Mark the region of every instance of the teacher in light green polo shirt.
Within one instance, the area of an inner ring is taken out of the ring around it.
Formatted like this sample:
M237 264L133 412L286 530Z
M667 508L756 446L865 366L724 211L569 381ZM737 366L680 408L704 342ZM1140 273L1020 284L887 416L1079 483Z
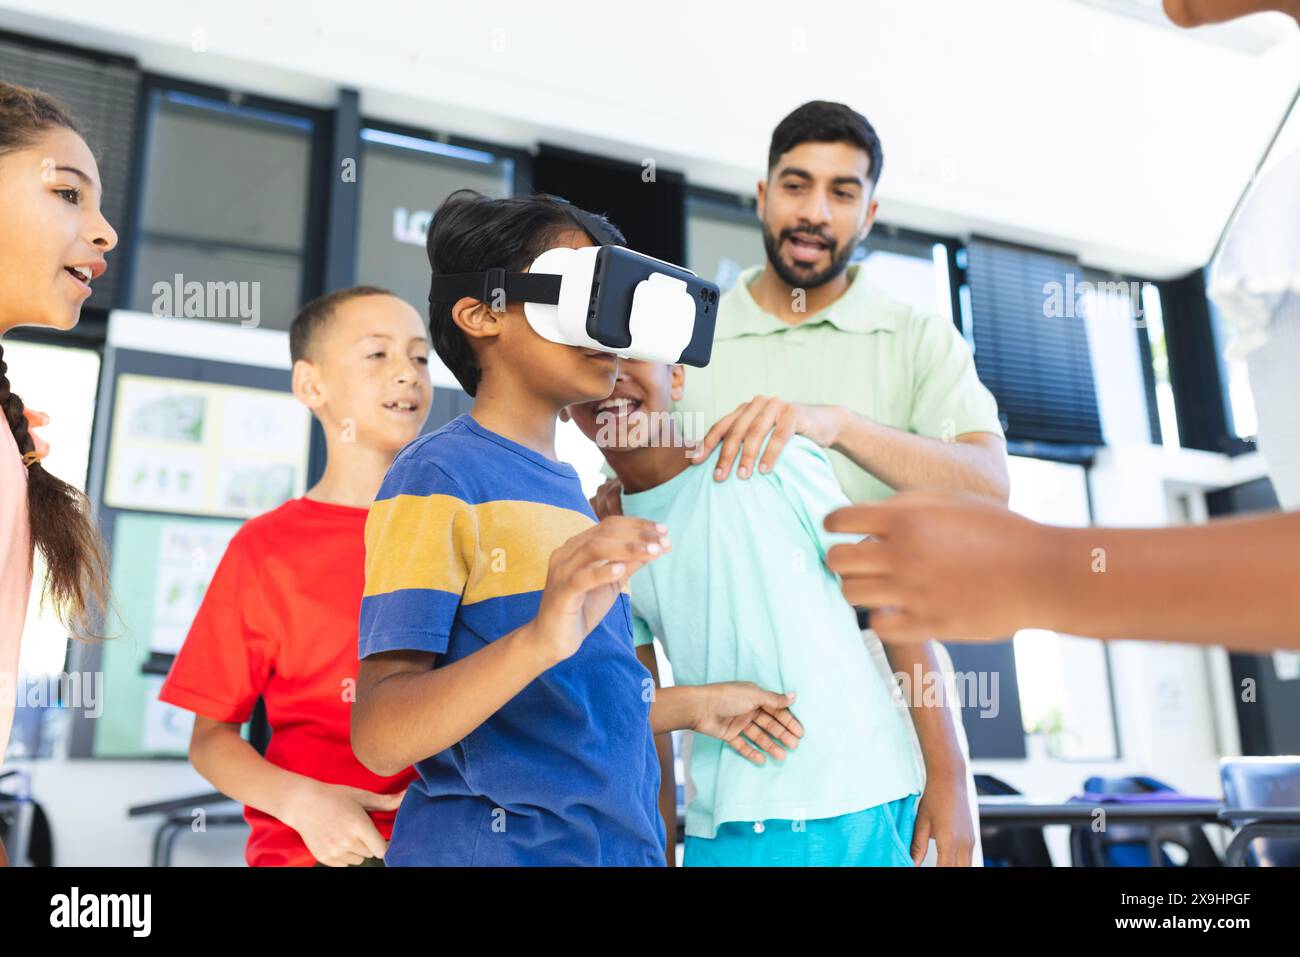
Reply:
M860 269L848 262L873 225L878 207L874 194L883 160L880 142L868 121L845 105L815 101L795 109L773 132L767 179L757 184L757 205L768 262L745 271L721 301L711 362L706 368L689 370L684 398L676 407L713 424L703 439L698 458L706 458L721 441L717 478L724 478L735 465L742 479L756 466L766 472L792 434L803 434L828 449L844 490L856 503L877 500L897 491L920 487L958 489L1006 500L1009 491L1005 446L995 400L977 377L970 349L954 325L940 316L921 314L859 279Z
M876 501L905 488L937 488L977 492L1005 503L1009 492L1005 444L994 398L978 379L969 347L949 319L921 314L868 284L849 258L871 229L878 208L874 193L884 159L879 139L867 119L841 103L811 102L793 111L773 131L766 180L757 184L757 205L768 263L745 271L721 301L710 366L688 370L677 410L686 414L686 424L711 423L697 456L703 460L721 442L715 477L722 481L734 468L742 481L756 469L768 470L792 435L801 434L827 449L845 494L856 503ZM933 837L940 864L964 864L979 859L974 793L965 737L952 695L944 707L911 707L912 722L936 733L920 734L927 780L917 824L918 833ZM941 645L929 641L922 659L927 673L943 674L951 690L952 665ZM864 634L882 671L912 670L892 647L887 655L872 631Z
M702 447L711 450L721 440L720 471L737 463L742 478L751 472L764 436L774 432L759 467L766 471L793 433L805 434L827 448L844 492L855 502L876 501L904 488L936 485L977 491L1006 500L1005 450L995 400L977 378L969 348L949 319L919 313L859 278L860 267L851 264L844 270L842 295L796 322L776 317L755 299L770 271L759 265L746 270L721 301L711 365L688 371L686 393L676 408L712 426Z

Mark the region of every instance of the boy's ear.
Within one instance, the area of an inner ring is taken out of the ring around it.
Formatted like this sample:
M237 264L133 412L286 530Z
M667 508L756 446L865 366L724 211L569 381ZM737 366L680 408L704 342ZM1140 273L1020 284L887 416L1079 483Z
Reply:
M452 321L468 336L475 338L491 338L501 335L503 323L505 312L494 312L487 303L468 297L463 297L454 304L452 310Z
M571 418L568 411L568 406L562 408L559 412L559 417L560 421L565 422L569 422Z
M680 401L684 393L685 366L679 363L671 365L670 370L670 395L674 402Z
M295 397L310 409L315 410L324 405L327 400L325 389L317 368L310 362L300 359L293 364L291 379L292 390Z

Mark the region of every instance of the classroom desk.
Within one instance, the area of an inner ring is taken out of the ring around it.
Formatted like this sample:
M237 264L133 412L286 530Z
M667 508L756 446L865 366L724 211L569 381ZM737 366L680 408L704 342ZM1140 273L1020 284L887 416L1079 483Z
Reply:
M1225 809L1221 801L1200 802L1178 801L1131 804L1104 801L1056 802L1028 800L1020 796L986 796L978 798L981 823L1015 826L1071 825L1082 826L1091 824L1096 810L1103 809L1108 820L1139 824L1223 824L1219 814Z
M1224 808L1220 813L1220 822L1227 827L1240 826L1225 851L1225 866L1244 866L1245 853L1250 843L1257 838L1266 837L1294 840L1300 840L1300 807L1284 808Z
M1028 800L1020 796L987 796L979 798L980 824L991 825L1041 827L1051 825L1089 826L1098 808L1105 810L1107 821L1150 826L1149 845L1153 866L1160 866L1164 856L1160 853L1159 826L1177 824L1205 825L1214 824L1230 829L1240 826L1225 852L1225 866L1243 866L1246 849L1253 839L1264 837L1300 839L1300 807L1282 808L1227 808L1221 802L1176 800L1133 803L1102 801L1057 802Z
M986 796L979 799L980 822L987 825L1042 827L1052 825L1089 826L1096 808L1105 808L1108 821L1151 826L1149 844L1153 862L1161 862L1159 825L1180 824L1215 824L1229 829L1238 828L1225 853L1226 866L1243 866L1247 846L1258 837L1300 839L1300 808L1227 808L1220 802L1184 801L1151 801L1135 804L1104 802L1056 802L1028 800L1019 796ZM155 837L152 859L154 866L169 866L176 837L191 826L193 807L216 806L206 819L209 825L239 825L245 823L238 805L216 792L130 808L129 817L161 814L163 818ZM679 844L684 838L684 816L679 809L677 828Z
M245 824L242 806L218 792L214 791L188 797L177 798L128 808L128 817L132 818L157 814L163 818L155 832L151 856L151 867L169 867L171 863L176 839L184 832L192 829L194 808L204 808L204 827L240 826Z

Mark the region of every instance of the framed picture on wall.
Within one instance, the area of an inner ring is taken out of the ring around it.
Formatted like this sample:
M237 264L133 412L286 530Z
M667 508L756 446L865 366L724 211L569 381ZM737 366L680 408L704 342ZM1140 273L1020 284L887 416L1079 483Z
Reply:
M302 493L305 487L309 439L309 413L292 395L245 387L135 375L121 375L117 383L104 503L114 508L229 517L252 517Z

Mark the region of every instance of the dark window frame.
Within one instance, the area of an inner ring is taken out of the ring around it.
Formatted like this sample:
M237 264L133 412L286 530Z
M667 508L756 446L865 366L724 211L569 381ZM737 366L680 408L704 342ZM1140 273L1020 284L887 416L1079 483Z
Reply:
M717 189L695 185L688 183L685 191L687 220L696 208L706 209L706 214L740 225L758 227L756 199L752 196L747 197ZM688 238L687 245L688 259L690 251Z
M1233 457L1257 450L1254 439L1243 439L1235 434L1226 366L1216 324L1215 311L1206 290L1206 267L1175 278L1153 281L1161 294L1161 308L1181 447L1221 453ZM1171 303L1175 304L1176 318L1171 316Z
M1163 440L1156 394L1156 383L1149 332L1145 320L1134 323L1134 332L1138 345L1143 390L1147 405L1147 420L1149 437L1152 444L1161 445ZM1082 264L1080 268L1085 281L1097 283L1108 282L1123 282L1141 287L1157 284L1133 274L1104 270Z
M299 305L323 292L329 188L332 178L332 147L335 106L317 107L230 88L201 83L170 75L146 72L142 78L136 148L137 161L132 189L131 215L134 226L130 247L124 250L122 268L126 271L120 308L129 308L127 297L134 281L143 234L140 229L146 192L148 147L154 130L155 108L161 97L172 93L210 104L214 112L261 113L309 123L307 198L303 231Z
M525 195L532 191L532 172L533 154L526 149L454 134L442 129L420 127L363 114L360 123L361 130L372 129L456 148L479 151L512 161L512 185L513 195ZM358 156L359 171L363 162L359 151ZM360 141L359 150L364 149L364 141Z

